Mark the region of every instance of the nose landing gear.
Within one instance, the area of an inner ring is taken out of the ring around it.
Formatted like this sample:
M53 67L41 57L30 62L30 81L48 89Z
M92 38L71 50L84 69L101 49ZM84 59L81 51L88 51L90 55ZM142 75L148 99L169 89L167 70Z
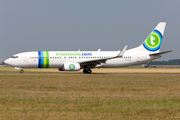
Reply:
M24 73L24 70L20 70L20 73Z
M20 70L20 73L24 73L24 72L23 68L15 67L15 69Z

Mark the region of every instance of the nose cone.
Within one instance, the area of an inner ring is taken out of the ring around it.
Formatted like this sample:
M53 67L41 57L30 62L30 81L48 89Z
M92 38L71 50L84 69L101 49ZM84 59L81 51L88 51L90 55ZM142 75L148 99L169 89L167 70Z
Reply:
M10 59L7 59L3 62L6 62L4 63L10 65L11 61Z

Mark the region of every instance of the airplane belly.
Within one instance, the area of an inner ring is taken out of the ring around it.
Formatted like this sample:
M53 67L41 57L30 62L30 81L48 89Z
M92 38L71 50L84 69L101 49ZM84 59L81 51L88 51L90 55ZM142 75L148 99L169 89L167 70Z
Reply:
M63 67L63 63L62 62L57 60L57 62L55 59L54 61L50 61L49 64L49 68L59 68Z
M48 62L46 61L41 62L43 61L40 62L40 60L34 60L32 61L27 64L27 63L21 66L24 66L22 67L35 68L60 68L64 65L62 63L57 61L53 61L49 60Z
M55 60L51 60L47 61L43 60L45 61L41 61L40 63L40 61L34 66L37 66L39 68L59 68L63 66L63 64L59 61Z
M137 64L137 61L131 58L132 59L128 59L118 58L119 59L110 60L100 66L102 68L113 68L122 67L129 66Z
M38 60L36 59L29 61L29 68L38 68Z

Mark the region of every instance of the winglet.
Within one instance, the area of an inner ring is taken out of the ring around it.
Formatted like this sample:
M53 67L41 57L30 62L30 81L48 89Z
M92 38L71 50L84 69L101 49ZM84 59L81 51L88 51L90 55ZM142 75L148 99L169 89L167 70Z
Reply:
M123 50L116 56L118 57L122 57L123 56L125 51L126 51L127 45L123 48Z

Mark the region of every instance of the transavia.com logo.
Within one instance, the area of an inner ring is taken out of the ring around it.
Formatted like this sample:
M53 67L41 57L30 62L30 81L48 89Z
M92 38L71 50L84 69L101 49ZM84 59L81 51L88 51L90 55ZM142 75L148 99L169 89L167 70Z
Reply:
M92 56L92 53L56 53L56 56Z
M70 70L74 70L75 69L75 65L74 64L70 64L69 67Z
M147 50L152 51L156 51L160 49L162 39L162 35L158 30L154 30L148 37L143 44L143 45Z

